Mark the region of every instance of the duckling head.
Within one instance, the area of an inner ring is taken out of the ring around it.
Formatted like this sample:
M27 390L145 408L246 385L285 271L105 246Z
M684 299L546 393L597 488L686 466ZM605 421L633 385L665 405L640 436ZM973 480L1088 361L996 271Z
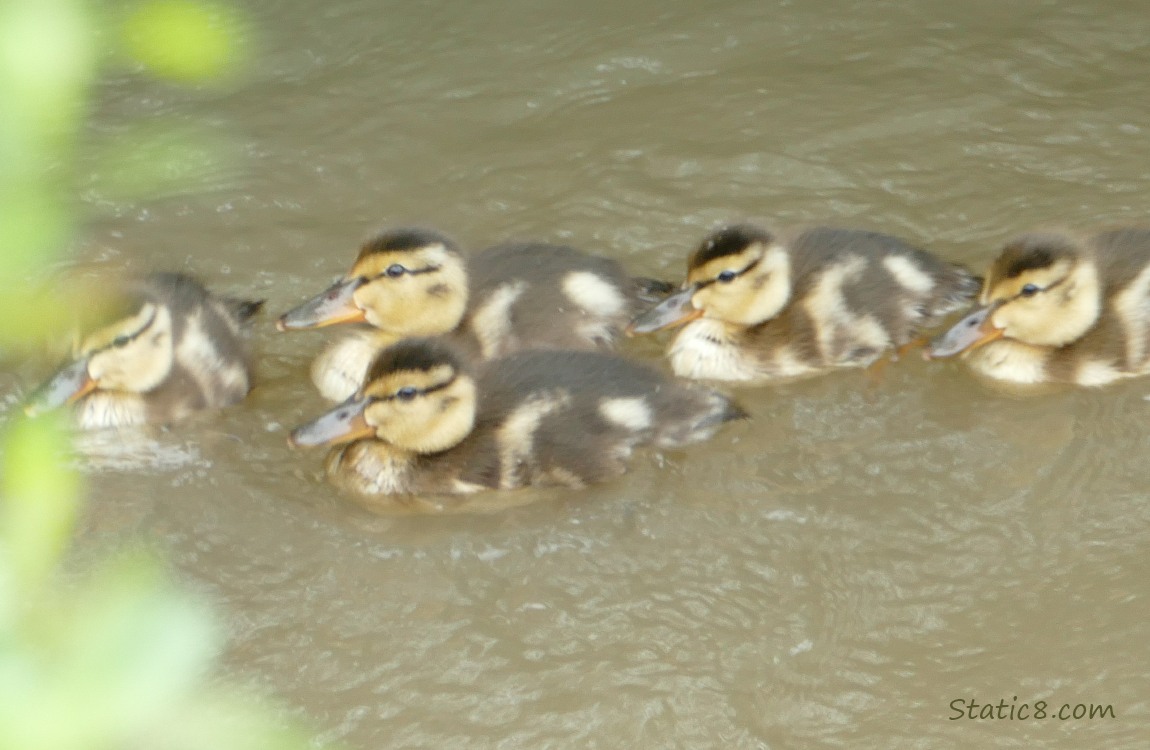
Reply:
M688 274L682 290L635 320L628 330L632 333L644 333L682 324L698 318L715 319L734 326L747 327L758 325L776 316L790 300L792 289L790 252L768 231L748 223L723 228L711 234L697 247L688 260Z
M26 407L26 412L31 415L77 401L95 391L106 391L141 394L149 392L161 384L172 370L175 358L172 309L154 300L137 298L118 305L112 321L76 340L71 360L35 392Z
M1102 291L1096 265L1084 254L1080 245L1072 238L1061 234L1033 233L1022 236L1006 245L989 270L982 288L979 307L961 320L932 344L929 357L946 357L973 350L999 338L1009 338L1032 346L1059 347L1071 343L1086 333L1098 321L1102 306Z
M332 411L293 431L289 442L294 446L347 443L362 438L373 437L403 450L419 453L434 453L454 447L464 439L474 427L477 404L477 393L475 381L455 352L445 344L427 339L409 339L388 347L379 354L370 367L363 387L347 401Z
M342 323L365 322L398 338L439 335L454 329L462 319L468 300L468 280L465 261L454 242L438 232L421 229L402 229L382 232L365 243L348 273L319 295L282 315L276 323L280 331L316 328Z

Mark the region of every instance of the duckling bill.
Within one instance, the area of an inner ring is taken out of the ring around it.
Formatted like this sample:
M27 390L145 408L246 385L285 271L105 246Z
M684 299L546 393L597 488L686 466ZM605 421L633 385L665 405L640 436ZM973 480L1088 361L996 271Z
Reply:
M737 224L713 232L690 255L684 288L632 322L629 333L649 333L671 327L683 326L668 351L673 370L681 377L733 381L754 381L804 376L835 368L868 366L890 349L904 347L917 337L920 330L940 323L946 316L967 306L977 291L979 280L963 268L945 262L893 236L860 230L818 227L777 232L749 224Z
M1150 228L1122 228L1082 237L1063 232L1030 232L1007 243L991 265L982 288L978 307L932 343L927 355L933 359L960 355L975 371L992 378L1021 384L1060 383L1094 386L1150 372Z
M979 347L1001 337L1003 331L993 325L991 317L994 307L988 306L975 310L956 323L953 327L931 342L930 348L926 352L928 359L950 357Z
M175 420L197 410L231 405L245 397L252 383L250 354L245 337L249 322L264 303L213 296L196 280L182 273L157 273L127 284L117 299L109 319L80 338L71 360L34 393L25 407L29 416L68 405L73 407L77 424L84 429L119 427Z
M299 330L351 323L367 323L372 329L358 331L330 345L313 364L312 379L325 397L340 402L359 387L369 361L384 345L409 337L450 335L467 356L483 362L528 349L610 349L641 304L670 289L652 280L630 278L616 261L584 253L571 247L537 243L498 245L467 260L457 243L438 231L426 229L387 229L365 243L348 273L329 288L281 316L276 325L281 330Z
M356 304L355 293L367 280L357 277L350 279L342 279L337 281L330 287L312 299L283 314L277 321L276 326L279 331L303 330L347 323L358 323L367 321L365 311Z
M383 350L371 364L365 385L344 404L291 433L292 446L336 445L327 459L327 475L339 486L364 494L470 493L482 490L548 485L580 487L620 475L634 448L645 443L674 448L710 438L724 423L747 415L719 392L682 385L647 367L606 353L535 351L517 353L473 371L455 349L441 340L410 339Z

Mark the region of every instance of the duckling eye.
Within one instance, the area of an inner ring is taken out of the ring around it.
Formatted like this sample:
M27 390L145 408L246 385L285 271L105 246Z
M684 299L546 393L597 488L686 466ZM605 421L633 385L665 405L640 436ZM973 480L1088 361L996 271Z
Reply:
M418 391L415 387L407 386L398 390L395 395L400 401L411 401L418 395Z
M402 265L397 263L391 265L386 269L385 273L388 277L397 278L403 275L408 270Z
M1020 291L1020 295L1023 297L1031 297L1038 293L1041 290L1036 285L1027 283L1029 284L1024 285Z
M130 337L125 335L121 335L114 338L111 345L116 348L122 348L126 346L130 341Z
M717 275L717 280L722 283L728 283L734 280L738 275L735 271L730 270L726 270Z

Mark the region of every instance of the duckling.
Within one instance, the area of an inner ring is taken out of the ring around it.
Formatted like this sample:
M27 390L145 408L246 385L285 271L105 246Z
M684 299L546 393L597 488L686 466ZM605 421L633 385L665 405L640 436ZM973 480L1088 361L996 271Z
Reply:
M680 384L650 368L605 352L536 350L517 353L473 369L454 347L441 339L408 339L384 349L373 361L362 389L336 409L293 431L290 441L293 446L336 445L325 462L328 475L338 486L364 494L473 493L481 490L550 485L581 487L620 475L634 447L648 443L673 448L710 438L723 423L747 416L740 408L718 392Z
M264 303L214 296L197 281L184 273L156 273L126 284L109 310L111 319L78 340L71 360L33 394L25 411L31 415L73 403L75 421L81 429L120 427L177 420L197 410L226 406L242 400L252 387L251 359L245 340L245 328Z
M777 233L751 224L737 224L714 231L691 254L684 288L636 320L628 332L641 334L686 323L669 350L673 371L681 377L730 381L756 381L803 376L834 368L868 366L887 350L909 345L919 329L939 323L947 315L966 306L977 291L979 280L961 267L944 262L892 236L860 230L819 227Z
M1083 237L1055 231L1026 233L1007 243L988 270L977 308L934 342L926 354L933 359L961 354L974 370L991 378L1022 384L1056 383L1097 386L1150 372L1150 228L1121 228Z
M312 379L325 397L340 402L358 389L369 363L381 347L404 338L450 334L468 355L482 361L528 349L611 349L639 304L659 299L651 295L670 292L670 286L646 279L631 279L617 261L584 253L571 247L535 243L498 245L467 261L455 242L434 229L399 229L385 231L366 241L347 275L324 292L284 314L277 322L279 330L293 330L356 322L370 325L328 347L312 365Z

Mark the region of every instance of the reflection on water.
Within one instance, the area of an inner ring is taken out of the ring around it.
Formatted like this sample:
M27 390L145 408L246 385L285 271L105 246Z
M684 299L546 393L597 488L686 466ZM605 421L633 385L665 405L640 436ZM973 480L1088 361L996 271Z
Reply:
M335 737L358 747L1142 747L1150 727L1147 604L1147 381L1027 397L986 388L954 363L899 362L874 389L856 372L739 394L754 417L690 452L640 453L625 479L585 491L524 494L522 506L437 516L383 515L343 499L321 480L319 456L288 452L285 430L323 408L305 372L326 333L275 336L265 320L260 385L246 405L153 437L146 466L114 461L96 474L87 539L93 544L143 536L168 548L183 574L219 597L232 629L231 666L286 696ZM233 174L202 194L139 203L94 196L111 209L83 238L86 257L132 267L193 268L225 292L268 297L270 311L286 309L346 267L359 240L380 224L433 223L475 248L509 237L562 241L621 258L636 273L679 278L686 251L717 221L753 216L784 223L823 221L886 230L980 268L1011 233L1051 222L1083 227L1144 220L1149 157L1145 88L1150 20L1141 3L744 2L419 4L284 2L251 8L266 33L262 63L238 91L185 93L126 78L105 89L96 129L113 129L122 118L163 115L241 134L248 175L238 187ZM1063 722L950 720L950 701L1012 699L1114 704L1116 720ZM657 343L629 342L637 355L656 357Z
M103 472L120 472L140 474L165 474L189 467L210 468L200 457L195 443L181 444L176 436L168 435L152 436L145 430L125 429L121 430L105 430L78 434L74 442L77 467L86 473Z

